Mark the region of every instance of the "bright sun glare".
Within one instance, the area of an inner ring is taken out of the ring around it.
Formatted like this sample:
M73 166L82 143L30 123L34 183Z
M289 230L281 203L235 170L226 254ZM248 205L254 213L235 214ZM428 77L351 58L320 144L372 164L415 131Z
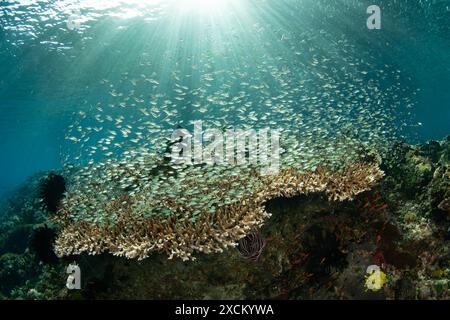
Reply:
M225 8L228 4L229 4L230 0L178 0L178 5L179 5L181 9L189 11L204 12L209 12L218 11Z

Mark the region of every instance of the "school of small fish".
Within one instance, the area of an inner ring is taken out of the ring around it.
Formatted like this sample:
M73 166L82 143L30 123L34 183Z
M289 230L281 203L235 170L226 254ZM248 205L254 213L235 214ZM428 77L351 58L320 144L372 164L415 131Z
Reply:
M227 36L216 39L214 30L205 30L198 42L188 43L181 36L174 46L152 49L142 54L138 70L123 72L119 78L100 80L102 91L98 95L108 97L97 101L86 100L74 114L65 138L69 144L65 154L65 168L70 175L69 198L74 218L95 222L104 219L102 213L110 202L126 195L132 196L145 194L145 202L130 204L146 217L155 213L168 215L181 213L175 211L182 207L195 215L206 210L212 214L220 207L238 201L246 194L257 187L260 181L252 175L254 164L200 166L174 165L163 159L173 131L181 127L192 132L194 121L203 120L203 130L214 128L224 131L233 128L258 130L264 128L280 130L281 168L293 167L300 171L313 171L318 165L339 168L348 163L357 161L369 153L381 154L397 139L403 138L403 130L412 124L410 117L418 91L411 85L411 79L393 65L379 63L375 55L364 54L345 36L337 37L330 30L306 28L300 32L288 32L282 29L269 34L278 36L268 41L266 32L269 26L257 22L246 32L230 26ZM225 194L217 190L224 181L231 181ZM247 42L250 33L255 44L236 45ZM162 65L154 61L165 60Z
M146 2L135 1L80 2L80 29L69 31L63 19L56 26L65 32L82 36L77 43L66 44L51 34L43 40L41 36L54 17L66 17L76 7L71 1L62 1L56 6L44 3L28 4L28 11L36 10L41 16L41 23L28 21L27 30L49 50L54 49L61 55L76 62L76 53L90 48L92 54L99 50L98 61L82 61L91 65L90 73L100 72L102 60L109 61L108 72L102 72L103 79L85 85L86 97L73 113L61 150L66 175L70 177L67 202L71 203L73 218L89 221L102 220L102 209L114 200L124 196L145 195L146 203L134 203L147 216L153 212L171 214L174 208L184 207L191 212L209 211L212 215L219 206L230 204L257 187L260 182L253 174L254 164L189 166L171 164L165 157L174 130L182 128L192 132L194 121L203 121L203 130L258 129L280 130L281 169L292 167L300 171L312 171L318 166L338 168L372 154L382 155L395 140L407 139L411 129L422 125L412 120L419 93L412 78L393 62L384 61L376 48L371 51L366 39L355 40L354 34L343 31L344 26L329 23L346 12L340 1L331 0L303 1L244 1L224 0L220 10L181 10L179 0ZM12 10L17 10L15 19L29 19L25 10L26 0L10 3L0 13L8 33L20 32L6 25ZM100 30L96 23L102 19L117 19L102 37L93 32ZM364 18L365 8L359 1L350 0L346 6L356 8ZM387 6L396 6L397 11L406 11L406 4L392 0ZM227 193L216 191L223 181L229 181ZM434 5L426 1L419 1L417 10ZM123 46L110 46L115 41L125 41ZM24 44L16 40L15 48Z

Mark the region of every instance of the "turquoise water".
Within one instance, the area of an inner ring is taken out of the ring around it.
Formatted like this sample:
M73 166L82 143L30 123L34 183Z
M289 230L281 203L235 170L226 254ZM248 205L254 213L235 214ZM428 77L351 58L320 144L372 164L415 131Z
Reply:
M125 150L158 150L176 126L190 127L190 121L203 120L211 127L241 126L281 128L284 133L285 148L289 149L290 138L295 137L300 143L287 157L305 156L305 168L327 158L332 153L345 153L337 142L335 151L317 152L320 145L335 146L334 141L350 140L349 144L366 143L381 152L389 144L399 140L415 142L441 138L450 132L450 1L265 0L247 0L93 1L0 1L0 178L0 192L10 191L27 177L41 170L60 169L69 164L84 166L108 158L120 157ZM367 30L367 7L376 2L382 11L382 30Z

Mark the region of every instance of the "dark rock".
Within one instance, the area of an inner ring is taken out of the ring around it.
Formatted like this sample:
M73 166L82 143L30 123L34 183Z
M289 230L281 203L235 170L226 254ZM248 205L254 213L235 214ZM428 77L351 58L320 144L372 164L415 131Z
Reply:
M33 225L20 225L15 227L11 230L7 231L3 237L2 236L3 240L0 244L0 254L8 252L11 253L15 253L20 254L24 252L28 246L28 240L30 235L32 231Z
M327 229L320 225L314 225L307 230L306 230L302 244L304 250L309 253L305 263L305 270L317 277L325 276L330 274L333 269L340 269L345 266L345 254L342 253L340 249L340 244L336 236L332 231Z
M405 300L411 300L416 298L416 288L415 284L411 279L405 278L401 278L396 282L395 287L395 297L396 299Z

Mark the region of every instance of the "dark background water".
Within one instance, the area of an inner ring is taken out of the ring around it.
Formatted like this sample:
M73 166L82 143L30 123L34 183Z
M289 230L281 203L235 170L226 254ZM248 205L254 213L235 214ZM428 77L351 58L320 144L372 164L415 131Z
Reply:
M68 13L64 11L51 13L52 7L65 1L35 2L30 0L22 5L13 1L0 1L0 193L7 192L36 171L62 168L61 148L67 126L72 123L72 112L86 100L102 101L101 91L97 84L102 78L113 78L125 71L139 70L139 55L132 53L146 51L148 44L144 40L152 35L142 35L142 18L121 19L101 16L104 12L114 12L120 10L116 7L98 10L101 17L85 23L89 28L77 33L68 31L65 25ZM410 78L415 87L420 88L413 114L415 123L422 123L410 128L421 142L430 139L441 139L450 133L450 1L314 1L275 0L271 1L249 1L251 5L265 6L284 31L288 32L290 28L301 28L303 22L337 34L343 33L352 35L355 45L361 48L361 57L370 55L379 57L379 63L394 65ZM382 10L382 30L369 32L365 26L367 15L365 9L370 4L379 4ZM123 24L129 27L126 32L116 28ZM103 46L101 50L96 47L101 39ZM83 12L95 13L95 8Z

